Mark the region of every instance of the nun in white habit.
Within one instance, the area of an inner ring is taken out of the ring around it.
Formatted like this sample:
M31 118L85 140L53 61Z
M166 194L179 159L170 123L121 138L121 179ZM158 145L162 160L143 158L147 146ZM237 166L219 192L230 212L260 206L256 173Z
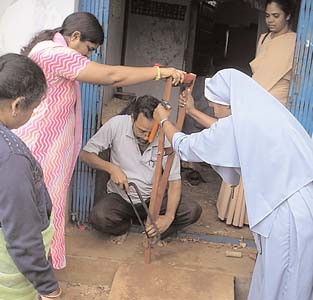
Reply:
M240 174L243 179L249 222L258 250L258 254L249 293L248 300L313 300L313 294L313 145L312 140L301 125L286 108L251 78L234 69L225 69L205 81L205 96L214 110L217 120L194 109L192 97L181 97L181 102L186 103L188 114L208 128L188 136L179 131L167 120L169 113L159 105L154 112L154 117L160 124L175 150L184 161L199 162L203 161L211 165L225 181L233 185L238 184Z

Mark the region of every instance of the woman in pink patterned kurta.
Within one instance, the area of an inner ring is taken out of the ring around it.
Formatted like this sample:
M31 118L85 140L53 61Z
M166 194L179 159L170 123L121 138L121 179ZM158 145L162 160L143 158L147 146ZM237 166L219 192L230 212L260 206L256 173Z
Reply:
M83 12L70 14L64 21L62 27L52 30L47 30L40 33L22 50L23 54L28 55L43 69L48 83L48 91L46 97L36 109L29 122L17 130L16 134L28 145L32 153L41 164L44 174L45 181L52 199L53 206L55 233L51 246L51 254L54 269L60 269L66 267L64 234L65 220L65 208L68 188L81 145L82 130L81 111L81 104L78 81L104 85L125 86L150 80L164 78L172 76L174 85L181 82L184 76L184 72L173 68L145 67L140 68L121 66L112 66L91 62L88 58L91 52L103 43L103 29L93 14Z

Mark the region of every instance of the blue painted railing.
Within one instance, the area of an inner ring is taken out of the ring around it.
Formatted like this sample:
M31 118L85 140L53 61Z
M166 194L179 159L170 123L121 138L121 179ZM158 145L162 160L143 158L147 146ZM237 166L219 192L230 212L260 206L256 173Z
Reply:
M95 190L95 170L91 169L85 164L78 160L72 179L70 194L70 213L72 221L84 223L88 221L90 209L93 207ZM102 108L103 86L83 83L81 85L83 124L83 134L82 145L84 146L90 138L96 132L100 125ZM78 11L85 11L94 14L104 29L105 33L103 46L98 49L97 52L92 54L91 60L103 63L105 62L106 54L107 35L109 12L109 0L80 0L79 3Z
M297 36L294 60L293 73L290 87L288 107L290 110L306 129L310 136L312 136L313 130L313 62L313 0L302 0L301 3L300 12L297 30Z

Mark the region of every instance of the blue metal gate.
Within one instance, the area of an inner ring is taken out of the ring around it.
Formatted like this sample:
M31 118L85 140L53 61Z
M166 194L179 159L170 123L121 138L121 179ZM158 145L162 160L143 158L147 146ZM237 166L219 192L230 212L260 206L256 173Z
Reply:
M297 31L297 37L294 60L293 72L289 95L290 100L288 104L290 110L301 123L310 135L312 137L313 129L313 74L312 56L313 48L313 0L302 0L301 5Z
M95 189L95 171L90 168L78 160L73 176L71 184L70 199L70 213L72 221L83 222L87 222L88 220L90 210L93 206ZM84 145L100 126L102 105L103 90L103 86L82 83L81 86L83 120L83 134L82 145ZM89 12L95 15L104 29L105 33L103 46L98 49L97 52L92 54L91 60L103 63L105 62L107 37L109 10L109 0L80 0L78 10Z

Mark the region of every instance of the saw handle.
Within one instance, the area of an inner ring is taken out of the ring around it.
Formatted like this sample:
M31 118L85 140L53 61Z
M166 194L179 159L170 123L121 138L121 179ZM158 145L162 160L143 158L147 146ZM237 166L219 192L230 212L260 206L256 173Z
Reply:
M154 122L154 124L149 136L148 141L150 143L152 143L154 139L158 129L159 125L157 122Z

